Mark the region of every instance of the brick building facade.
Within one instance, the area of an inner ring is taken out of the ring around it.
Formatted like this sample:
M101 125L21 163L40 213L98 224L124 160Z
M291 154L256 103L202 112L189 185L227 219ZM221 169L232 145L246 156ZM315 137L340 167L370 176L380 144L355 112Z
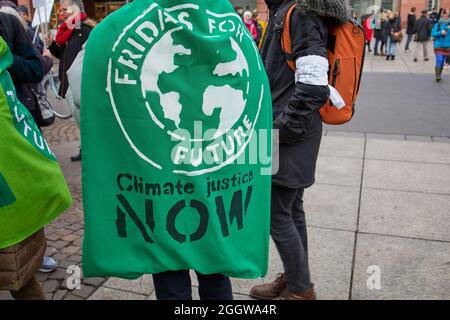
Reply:
M411 7L417 7L417 14L419 15L421 10L426 9L430 10L434 7L440 8L450 8L450 0L351 0L352 7L357 15L361 15L361 13L365 13L368 8L373 5L376 5L384 9L399 11L401 16L405 21L407 15L409 12ZM242 7L245 9L250 9L252 10L256 8L258 10L260 19L267 20L267 8L264 0L230 0L234 5Z

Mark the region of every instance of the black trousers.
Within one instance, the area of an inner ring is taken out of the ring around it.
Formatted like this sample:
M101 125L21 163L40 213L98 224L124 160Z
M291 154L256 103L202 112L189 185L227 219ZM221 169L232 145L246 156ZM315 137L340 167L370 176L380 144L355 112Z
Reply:
M184 271L172 271L156 274L153 275L153 279L157 300L192 300L191 278L188 270ZM196 272L199 284L199 294L201 300L233 300L233 297L231 283L229 278L221 274L205 275Z
M308 290L312 287L310 276L308 257L308 242L306 221L303 206L303 201L304 189L291 189L272 185L271 222L271 235L275 243L283 264L287 286L290 291L294 293L301 293Z

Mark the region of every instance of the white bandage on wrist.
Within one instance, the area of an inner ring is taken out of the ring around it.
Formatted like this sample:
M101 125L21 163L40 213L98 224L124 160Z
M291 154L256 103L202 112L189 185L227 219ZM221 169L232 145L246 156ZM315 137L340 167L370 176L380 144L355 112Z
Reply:
M330 90L330 99L334 106L339 109L343 108L345 106L345 102L339 93L335 88L328 84L328 75L329 63L327 59L323 57L316 55L311 55L302 57L296 60L296 66L295 81L311 85L318 85L323 86L328 85Z

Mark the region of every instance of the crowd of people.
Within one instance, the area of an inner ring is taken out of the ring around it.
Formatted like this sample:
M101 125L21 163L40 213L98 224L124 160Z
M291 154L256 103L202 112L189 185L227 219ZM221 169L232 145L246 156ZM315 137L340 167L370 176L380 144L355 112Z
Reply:
M267 22L258 18L259 13L256 9L252 11L248 10L245 10L241 7L235 7L235 11L239 14L243 21L246 27L249 31L257 45L261 46L264 35L266 31L267 26Z
M406 28L405 32L406 36L404 51L410 53L412 41L415 43L413 51L413 61L418 62L420 52L422 51L424 61L429 61L429 42L432 40L434 44L434 50L436 58L435 70L436 76L436 81L441 81L443 69L448 68L450 60L450 22L448 9L442 8L439 11L434 7L430 13L425 9L421 11L420 16L417 16L416 8L412 7L406 19ZM370 13L361 17L361 21L364 27L366 34L366 39L369 53L373 51L374 56L386 56L386 60L395 60L400 45L403 41L402 21L399 12L381 9L379 14ZM373 47L372 45L373 39L375 39Z

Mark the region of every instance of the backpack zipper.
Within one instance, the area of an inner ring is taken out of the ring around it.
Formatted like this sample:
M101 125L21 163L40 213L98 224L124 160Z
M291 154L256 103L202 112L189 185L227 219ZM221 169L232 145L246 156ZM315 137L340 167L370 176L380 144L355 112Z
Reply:
M331 86L335 87L337 79L338 74L339 76L340 68L340 59L336 59L336 60L334 64L333 69L332 75L333 73L332 82Z

